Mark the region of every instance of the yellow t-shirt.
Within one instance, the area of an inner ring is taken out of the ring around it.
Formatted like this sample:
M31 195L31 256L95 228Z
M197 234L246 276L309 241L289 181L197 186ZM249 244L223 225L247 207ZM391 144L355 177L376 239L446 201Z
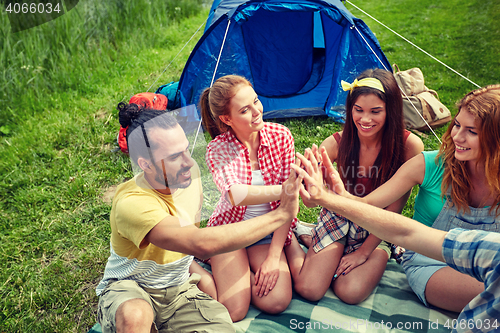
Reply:
M163 288L182 284L189 276L188 270L193 258L192 256L177 252L165 250L143 240L147 233L167 216L174 216L179 218L182 225L198 223L200 219L202 199L202 189L199 169L196 164L191 170L192 181L189 187L177 189L172 195L162 194L152 188L145 178L142 172L132 179L118 186L113 201L110 217L111 231L110 248L111 254L105 269L104 276L96 290L99 296L110 279L130 279L135 280L143 286L151 288Z

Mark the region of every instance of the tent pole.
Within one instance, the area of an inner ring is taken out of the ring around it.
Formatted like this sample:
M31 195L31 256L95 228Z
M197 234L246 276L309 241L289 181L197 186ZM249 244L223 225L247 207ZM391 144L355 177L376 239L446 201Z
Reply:
M219 54L214 71L210 86L211 88L214 82L215 78L215 77L220 60L225 43L227 36L228 30L231 22L229 18L228 21L228 23L226 29L224 37Z
M211 88L214 82L217 70L220 60L225 43L227 36L228 30L231 22L228 18L228 23L226 29L224 37L219 54L214 71L210 87ZM201 116L200 119L197 130L193 145L191 152L192 155L193 153L201 127L202 121Z

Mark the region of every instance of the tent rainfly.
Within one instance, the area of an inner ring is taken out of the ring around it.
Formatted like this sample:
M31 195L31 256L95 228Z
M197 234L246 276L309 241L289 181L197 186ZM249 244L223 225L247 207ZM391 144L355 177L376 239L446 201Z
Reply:
M251 82L263 105L265 119L323 115L333 117L335 121L342 122L345 115L345 101L347 92L342 91L340 80L351 81L366 68L391 68L376 38L365 23L351 14L339 0L215 0L209 15L204 33L192 51L179 81L175 101L178 106L198 105L200 94L219 77L229 74L243 75ZM193 114L184 116L200 120L197 108L187 108Z

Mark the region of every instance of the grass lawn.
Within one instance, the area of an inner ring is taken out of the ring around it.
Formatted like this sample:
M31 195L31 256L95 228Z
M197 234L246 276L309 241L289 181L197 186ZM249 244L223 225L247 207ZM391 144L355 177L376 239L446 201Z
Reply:
M127 157L114 151L118 127L116 103L129 100L131 95L178 79L190 51L201 34L202 29L172 63L166 72L162 73L197 29L204 23L208 10L200 5L201 0L167 0L108 1L82 0L72 11L53 21L27 31L11 34L6 14L0 14L0 160L0 253L4 259L0 265L0 332L86 332L95 322L97 300L94 289L102 275L109 252L109 200L113 187L133 175ZM397 0L375 1L360 0L353 3L481 86L500 82L500 3L495 0L442 0ZM455 113L454 103L474 86L416 49L347 3L346 7L356 16L362 18L376 35L390 62L398 64L401 69L421 67L428 86L438 92L442 101ZM294 134L297 152L316 144L342 127L327 118L289 119L283 122ZM317 211L302 207L299 219L315 222ZM426 133L423 138L427 150L436 149L439 141ZM411 199L403 214L412 216ZM200 160L204 152L197 150L195 157ZM211 198L207 198L207 215L210 210ZM442 127L437 132L439 136L445 131Z

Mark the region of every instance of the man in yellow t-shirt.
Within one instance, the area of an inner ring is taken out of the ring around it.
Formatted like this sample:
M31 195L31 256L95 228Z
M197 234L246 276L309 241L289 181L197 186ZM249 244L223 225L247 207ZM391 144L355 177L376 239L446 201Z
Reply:
M118 107L121 126L127 128L127 141L131 159L143 171L132 179L119 186L114 197L110 218L111 230L110 253L103 278L95 290L99 297L98 318L104 332L149 332L154 327L160 332L234 332L227 309L210 296L200 290L197 285L201 275L212 277L193 261L193 256L204 258L245 247L264 237L292 219L298 213L298 189L302 180L293 173L285 184L279 208L263 216L235 224L199 229L194 224L199 221L202 201L202 188L198 167L189 154L189 143L182 128L168 112L141 108L136 105L120 103ZM214 287L213 298L217 297Z

